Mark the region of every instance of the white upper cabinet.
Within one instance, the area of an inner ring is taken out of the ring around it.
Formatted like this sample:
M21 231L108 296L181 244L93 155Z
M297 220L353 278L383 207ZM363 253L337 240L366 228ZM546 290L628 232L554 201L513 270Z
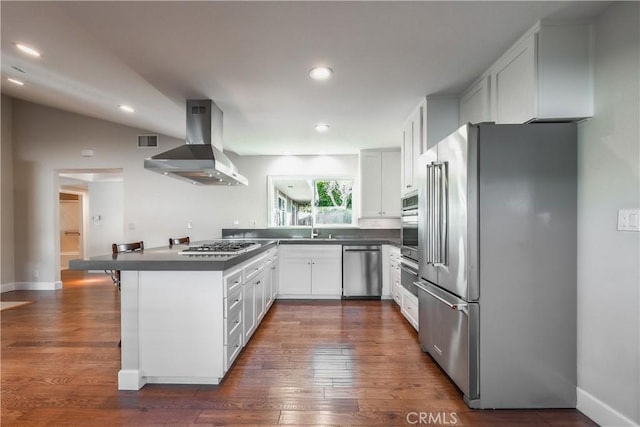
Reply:
M412 112L403 129L402 136L402 178L401 187L403 196L418 190L418 159L422 153L456 130L459 125L458 97L450 96L427 96Z
M401 158L400 153L397 149L392 151L382 150L361 150L360 155L361 211L361 217L400 217L400 170Z
M459 117L458 98L454 96L428 96L424 105L425 113L423 117L424 127L423 131L425 143L422 150L424 152L434 146L443 139L447 137L459 127ZM417 168L417 158L414 166ZM418 176L417 169L414 175Z
M484 75L461 95L459 108L460 114L460 119L459 126L469 123L478 123L491 121L490 94L490 75Z
M495 100L495 122L500 123L524 123L537 118L536 99L536 51L535 34L531 34L511 49L492 67L491 79L495 87L493 93Z
M422 153L425 147L424 136L424 128L425 102L421 102L414 110L406 122L402 134L402 144L401 148L402 154L402 175L401 185L402 195L413 192L417 190L417 160Z
M493 121L497 123L514 124L536 121L561 121L582 119L593 115L593 36L592 25L587 23L538 23L526 33L501 57L492 66L484 75L462 94L460 101L460 124Z

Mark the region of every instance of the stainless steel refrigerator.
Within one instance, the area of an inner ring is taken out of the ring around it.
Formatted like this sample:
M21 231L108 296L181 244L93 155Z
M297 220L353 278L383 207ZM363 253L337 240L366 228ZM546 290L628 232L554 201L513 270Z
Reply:
M577 130L575 123L537 123L521 125L465 125L422 155L419 160L419 338L423 351L428 352L463 392L465 401L471 408L573 408L576 404L576 291Z

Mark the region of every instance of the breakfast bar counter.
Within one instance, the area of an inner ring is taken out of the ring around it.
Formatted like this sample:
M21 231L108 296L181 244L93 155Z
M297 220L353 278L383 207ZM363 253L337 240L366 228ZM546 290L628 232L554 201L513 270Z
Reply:
M235 255L183 255L179 253L188 247L184 245L179 245L145 249L141 251L98 256L84 259L77 259L69 261L69 268L75 270L128 270L143 271L147 270L162 271L223 271L243 262L275 246L278 241L274 239L255 240L261 246L253 250ZM192 242L192 246L204 244L211 241Z
M72 269L95 270L120 270L121 328L121 368L118 374L118 390L138 390L148 383L179 384L219 384L268 311L277 292L278 254L276 241L266 240L254 245L250 251L233 254L184 255L187 245L147 249L143 251L96 257L69 262Z

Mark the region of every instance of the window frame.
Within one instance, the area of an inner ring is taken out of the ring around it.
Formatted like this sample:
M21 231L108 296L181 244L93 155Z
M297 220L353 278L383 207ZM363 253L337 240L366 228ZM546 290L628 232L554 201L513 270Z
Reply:
M356 177L352 175L316 175L267 175L267 213L268 217L267 228L298 228L302 229L321 228L338 228L342 227L346 228L356 226L357 222L356 205ZM286 180L299 180L303 181L312 180L314 187L311 203L312 207L312 225L277 225L274 223L275 201L275 196L277 191L273 184L279 179ZM315 185L316 181L345 181L343 180L351 181L352 186L351 199L351 222L347 224L315 224Z

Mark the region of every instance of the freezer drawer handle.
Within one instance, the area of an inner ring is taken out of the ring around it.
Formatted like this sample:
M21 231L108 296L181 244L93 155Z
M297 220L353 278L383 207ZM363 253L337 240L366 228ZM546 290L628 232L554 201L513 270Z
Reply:
M468 304L466 303L460 303L452 304L436 294L432 292L426 288L419 282L413 282L416 286L449 307L453 310L456 310L468 314L467 308Z

